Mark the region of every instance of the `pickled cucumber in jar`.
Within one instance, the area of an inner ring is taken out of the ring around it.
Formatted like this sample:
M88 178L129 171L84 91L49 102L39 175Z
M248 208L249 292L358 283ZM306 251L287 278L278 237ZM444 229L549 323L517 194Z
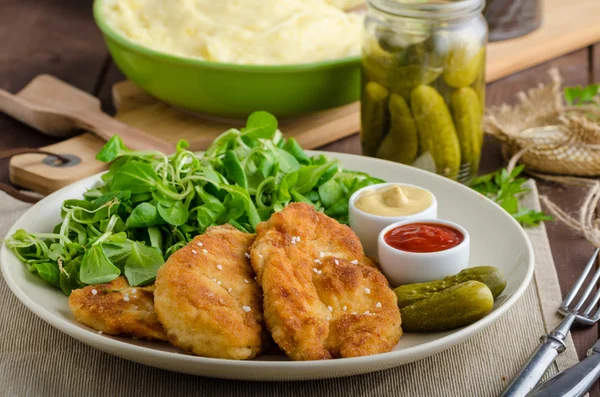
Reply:
M418 3L429 3L429 8L416 17L410 4L418 0L400 2L388 0L395 5L374 10L371 5L365 21L362 62L361 144L365 155L421 167L462 182L468 182L478 171L483 141L482 125L485 93L485 46L487 39L487 28L479 7L456 7L464 0L455 0L449 8L448 3L431 0L419 0Z

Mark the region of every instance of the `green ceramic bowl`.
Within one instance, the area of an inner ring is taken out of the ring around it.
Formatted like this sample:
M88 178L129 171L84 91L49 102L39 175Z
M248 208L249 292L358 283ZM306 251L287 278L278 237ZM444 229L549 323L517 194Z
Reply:
M114 61L125 76L152 95L170 104L200 113L229 118L245 118L255 110L266 110L281 118L289 118L350 103L359 99L360 86L360 57L349 57L336 60L294 65L268 66L228 64L185 58L156 51L132 42L110 27L103 17L103 0L94 0L94 18L102 33Z

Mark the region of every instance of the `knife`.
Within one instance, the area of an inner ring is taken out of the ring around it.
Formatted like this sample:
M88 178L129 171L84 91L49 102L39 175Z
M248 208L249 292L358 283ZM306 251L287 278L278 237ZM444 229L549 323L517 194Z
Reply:
M600 339L594 345L588 352L586 358L577 364L559 374L534 388L531 392L527 394L527 397L552 397L556 396L569 397L582 397L589 390L600 377Z

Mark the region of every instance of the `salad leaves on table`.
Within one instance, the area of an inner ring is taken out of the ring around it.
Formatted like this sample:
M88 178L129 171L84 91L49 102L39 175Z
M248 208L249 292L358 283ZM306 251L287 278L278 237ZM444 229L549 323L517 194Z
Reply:
M351 194L362 187L383 181L366 174L342 169L337 161L324 155L309 156L294 139L283 139L274 116L266 112L256 112L250 115L244 128L228 130L219 136L203 154L190 152L186 141L179 141L174 154L168 156L158 151L133 151L127 148L118 136L113 136L96 156L98 160L112 163L108 172L102 175L102 182L84 193L84 197L64 201L61 208L62 222L50 233L30 233L19 229L6 243L30 271L68 295L73 290L86 285L107 282L123 274L133 287L153 282L158 269L168 257L210 226L228 223L243 231L254 232L258 223L265 220L291 202L306 202L342 223L348 222L348 201Z

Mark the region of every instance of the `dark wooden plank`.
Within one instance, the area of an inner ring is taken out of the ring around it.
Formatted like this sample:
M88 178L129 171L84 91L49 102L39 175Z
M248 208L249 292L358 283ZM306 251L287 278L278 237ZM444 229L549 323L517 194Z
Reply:
M18 91L38 74L46 73L54 75L88 92L93 92L106 52L102 38L93 21L91 1L67 0L2 0L0 15L0 88L13 92ZM0 148L5 149L17 147L37 147L46 145L57 141L27 127L0 113ZM0 181L8 183L8 161L4 160L0 162Z
M600 43L590 47L591 65L591 82L596 83L600 83Z

